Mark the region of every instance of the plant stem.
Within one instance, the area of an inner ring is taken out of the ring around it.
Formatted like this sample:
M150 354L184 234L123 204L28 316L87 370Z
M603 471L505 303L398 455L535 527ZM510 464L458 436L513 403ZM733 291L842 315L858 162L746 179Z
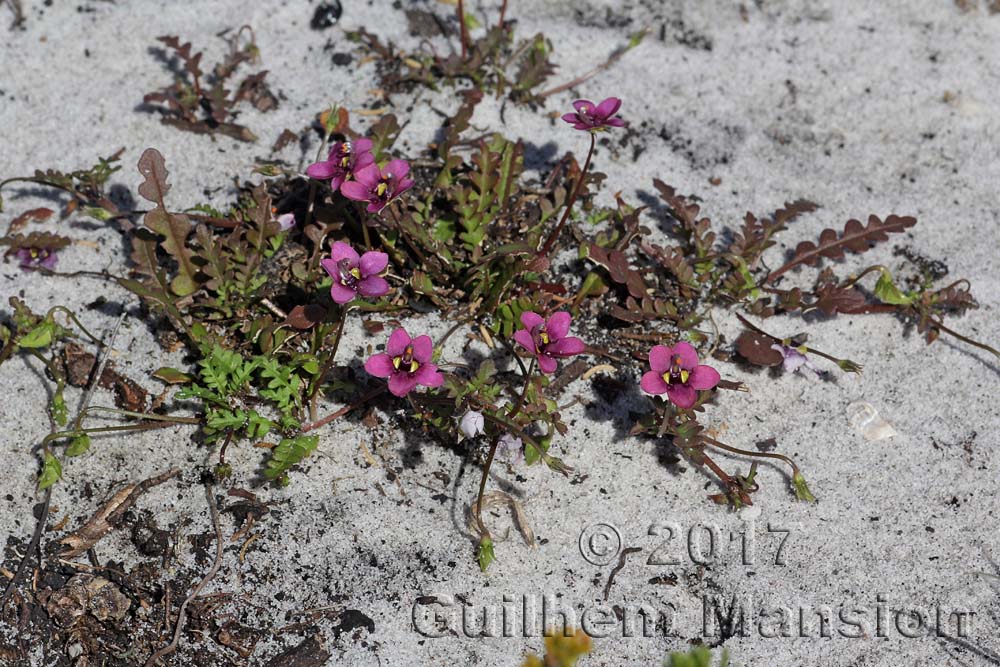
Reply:
M461 55L463 61L467 60L468 46L468 35L465 17L463 0L457 0L457 12L460 29Z
M333 348L330 354L316 378L313 385L310 389L309 401L310 405L310 418L316 420L316 401L324 378L334 363L335 359L342 337L344 325L349 309L343 307L338 324Z
M964 342L989 352L1000 359L1000 352L988 345L976 341L960 334L944 326L943 321L935 318L935 326L942 331Z
M314 430L329 423L363 405L373 398L387 390L387 385L384 384L370 392L354 403L344 407L337 411L317 421L305 425L301 428L301 432L304 433Z
M477 500L475 517L481 533L481 537L490 537L490 534L483 521L481 515L483 501L486 484L499 442L500 436L499 432L493 436L488 455L483 470L480 482ZM533 359L524 377L524 386L518 401L508 417L512 419L519 413L526 399L526 395L531 382L531 377L535 367L535 360Z
M550 235L545 243L538 252L538 256L547 256L566 223L575 202L578 197L587 174L596 145L596 134L590 131L590 147L582 170L572 191L563 214L557 226Z
M739 455L757 458L769 458L783 461L791 467L793 474L799 474L799 470L796 464L788 457L782 454L765 452L755 452L734 447L721 442L707 436L703 435L699 437L708 444L723 450Z
M502 0L502 3L499 15L499 18L497 26L501 30L504 26L506 13L508 4L508 0Z

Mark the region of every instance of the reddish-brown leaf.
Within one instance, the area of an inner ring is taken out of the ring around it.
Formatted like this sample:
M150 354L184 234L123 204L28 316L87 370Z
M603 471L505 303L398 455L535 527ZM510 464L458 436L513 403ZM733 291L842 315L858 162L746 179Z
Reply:
M768 276L765 282L772 282L789 270L801 264L814 265L823 257L833 259L841 259L847 250L860 254L868 250L879 242L888 240L888 233L900 233L915 225L917 221L914 217L891 215L884 221L872 214L866 227L858 220L852 219L847 222L841 235L832 229L824 229L817 244L806 240L798 245L791 260Z
M737 350L739 354L752 364L764 366L775 366L783 362L783 354L771 347L775 342L772 338L747 329L739 337L736 342Z

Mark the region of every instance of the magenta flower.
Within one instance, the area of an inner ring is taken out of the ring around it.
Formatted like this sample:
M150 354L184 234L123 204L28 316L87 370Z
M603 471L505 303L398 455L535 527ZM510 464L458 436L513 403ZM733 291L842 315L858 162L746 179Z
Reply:
M330 149L327 160L314 163L306 169L306 174L315 180L328 180L332 189L337 190L345 182L349 180L356 171L374 163L375 157L370 151L373 145L372 140L365 138L361 138L353 141L336 142Z
M573 103L576 112L563 115L563 120L573 125L574 129L592 131L597 131L612 127L625 127L625 121L615 115L623 102L619 98L611 97L604 100L597 105L588 100L578 100Z
M385 269L388 263L388 254L380 252L370 251L361 256L349 245L339 241L332 244L331 257L321 261L321 265L332 278L331 296L336 303L343 304L350 302L358 295L368 298L381 296L389 292L389 285L386 280L378 275Z
M534 312L523 312L520 319L524 327L512 334L516 342L536 357L540 368L543 373L549 374L555 371L557 366L557 358L564 358L584 352L586 346L579 338L567 336L572 319L569 313L563 311L552 314L547 321Z
M659 395L666 393L669 400L682 409L690 408L695 403L698 390L706 390L715 387L720 381L721 377L717 370L707 365L700 365L696 350L688 342L679 342L672 348L661 345L654 346L649 353L649 363L652 370L645 373L641 380L642 390L650 394Z
M431 388L441 386L445 380L436 365L430 362L433 355L433 344L429 336L422 335L412 340L404 328L397 328L391 335L386 346L386 352L374 355L365 362L365 370L374 377L388 378L388 389L394 396L403 397L419 385Z
M369 203L367 210L371 213L378 213L394 199L410 189L415 182L411 179L406 178L410 168L406 161L397 159L389 162L380 170L376 164L369 164L356 170L354 174L354 180L343 183L341 187L341 194L350 199Z
M25 270L30 270L36 268L44 268L49 270L53 270L57 264L58 258L55 250L46 248L19 248L14 255L18 258L20 267Z

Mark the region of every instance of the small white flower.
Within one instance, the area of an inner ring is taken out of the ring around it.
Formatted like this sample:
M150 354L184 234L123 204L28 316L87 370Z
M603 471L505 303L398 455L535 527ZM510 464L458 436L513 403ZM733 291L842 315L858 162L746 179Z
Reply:
M466 438L472 438L484 433L485 420L482 414L478 412L469 410L462 418L460 422L460 429Z
M292 228L296 225L296 221L295 217L293 213L286 213L278 216L277 221L279 224L281 231L286 231Z

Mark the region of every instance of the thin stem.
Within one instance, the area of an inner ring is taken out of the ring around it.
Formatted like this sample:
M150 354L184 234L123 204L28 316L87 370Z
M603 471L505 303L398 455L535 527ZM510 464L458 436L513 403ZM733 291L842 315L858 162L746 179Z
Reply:
M492 439L488 455L482 472L476 505L476 520L483 537L489 537L490 534L483 521L481 516L484 494L487 481L499 442L500 436L499 431ZM531 377L535 367L535 360L533 359L524 377L524 386L518 401L508 417L512 419L518 414L523 406L531 381Z
M460 28L461 56L463 61L467 60L468 46L468 35L465 17L463 0L457 0L457 14Z
M344 326L349 309L345 308L342 310L336 331L336 337L332 351L314 381L313 385L310 389L309 401L310 405L310 418L316 420L316 402L323 380L333 365L342 337Z
M216 554L214 562L207 574L202 578L182 604L178 612L173 638L170 643L154 653L145 663L145 667L151 667L156 664L158 660L171 653L177 648L186 619L186 611L189 604L194 600L217 573L221 566L223 557L223 546L222 533L219 521L219 513L217 505L211 486L205 485L205 492L210 511L210 515L216 538Z
M304 433L314 430L331 422L363 405L373 398L386 391L388 385L382 385L370 392L354 403L344 407L337 411L317 421L305 425L301 428L301 432Z
M174 424L187 424L198 425L202 423L200 419L192 417L182 417L178 416L162 415L154 413L143 413L123 410L101 406L94 406L88 408L86 412L99 411L122 415L139 419L145 420L167 422Z
M613 52L607 60L584 74L569 81L539 93L538 97L545 98L579 85L583 83L599 73L607 69L625 55L633 46L630 44Z
M707 436L701 435L700 438L708 444L723 450L739 455L758 458L767 458L781 460L790 466L794 474L799 474L799 469L795 463L788 457L782 454L765 452L755 452L727 445Z
M960 334L948 328L944 325L942 320L932 318L935 323L935 326L942 331L964 342L989 352L1000 359L1000 352L988 345L976 341Z
M566 223L575 202L578 197L587 174L596 145L596 134L590 131L590 146L585 163L578 179L572 191L563 214L557 226L550 235L545 243L538 252L538 256L547 256Z
M480 482L475 509L475 517L480 533L480 538L490 538L491 535L482 518L482 508L485 489L490 469L494 460L500 437L499 431L492 437L490 447L484 467Z
M499 15L499 18L497 26L499 29L503 29L505 21L505 17L507 9L508 4L508 0L503 0L502 3Z

